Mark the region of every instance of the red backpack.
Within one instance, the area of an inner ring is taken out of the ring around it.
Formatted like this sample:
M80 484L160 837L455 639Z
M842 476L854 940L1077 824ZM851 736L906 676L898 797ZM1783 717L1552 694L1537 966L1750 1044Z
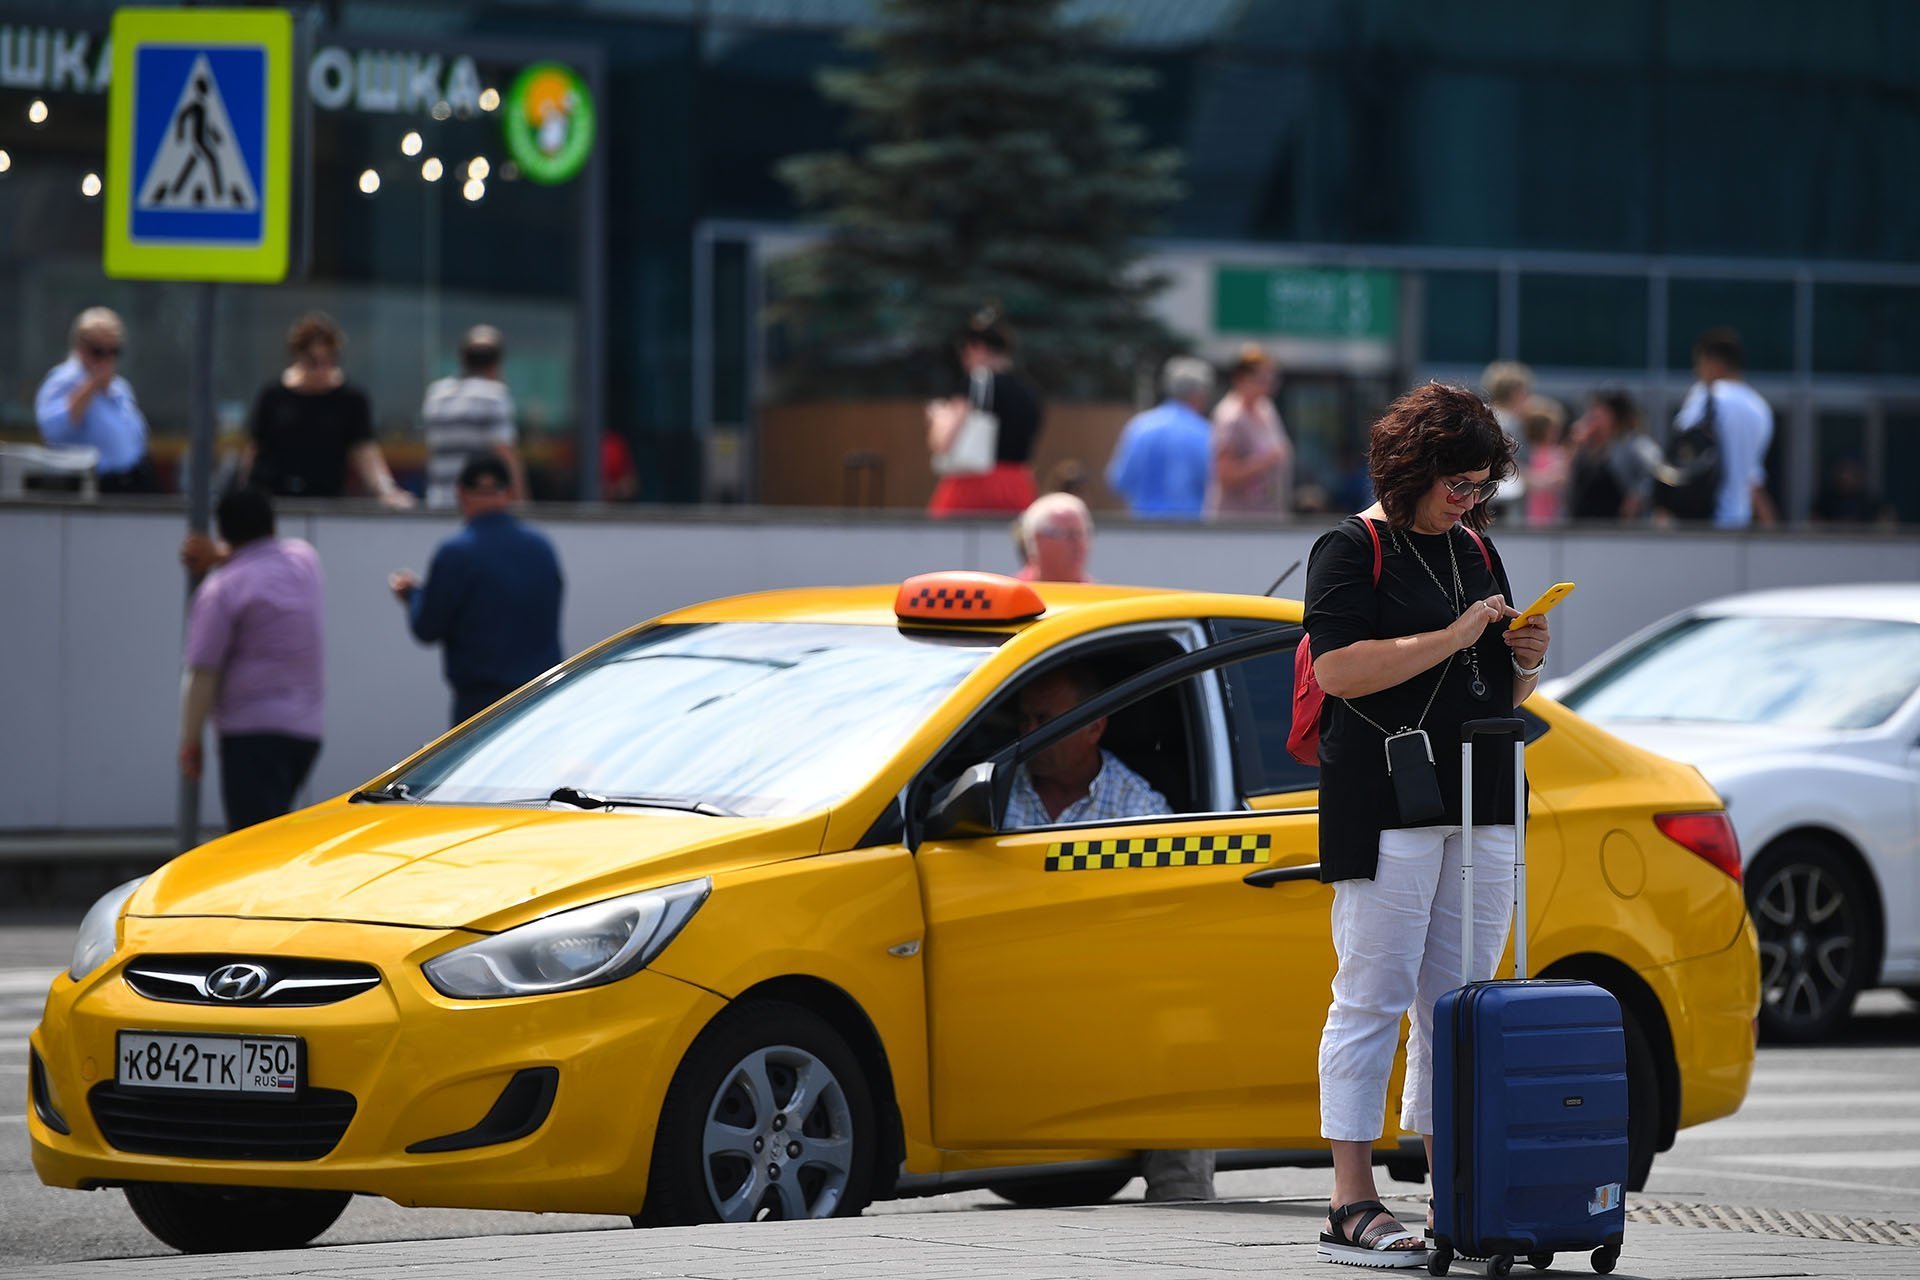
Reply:
M1325 696L1315 674L1309 636L1303 634L1296 648L1292 714L1288 745L1289 754L1300 764L1318 766L1321 723ZM1382 572L1382 547L1372 519L1361 517L1373 545L1372 582L1377 588ZM1480 552L1490 574L1492 570L1490 555L1483 540L1472 528L1461 525Z

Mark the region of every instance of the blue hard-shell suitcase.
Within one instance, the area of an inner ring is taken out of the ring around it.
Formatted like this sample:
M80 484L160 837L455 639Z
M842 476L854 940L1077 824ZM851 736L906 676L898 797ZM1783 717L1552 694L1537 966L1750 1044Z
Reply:
M1470 982L1440 998L1434 1012L1434 1243L1428 1271L1443 1277L1456 1257L1486 1258L1490 1275L1506 1275L1518 1258L1544 1269L1558 1252L1590 1250L1595 1271L1612 1272L1624 1237L1628 1153L1625 1042L1619 1005L1613 995L1592 982L1526 979L1525 839L1523 822L1516 827L1515 980ZM1515 718L1469 722L1463 743L1463 877L1466 902L1472 902L1472 749L1475 736L1514 737L1515 816L1524 814L1524 724ZM1470 936L1463 936L1463 957L1471 955ZM1470 931L1472 912L1466 911L1462 935Z

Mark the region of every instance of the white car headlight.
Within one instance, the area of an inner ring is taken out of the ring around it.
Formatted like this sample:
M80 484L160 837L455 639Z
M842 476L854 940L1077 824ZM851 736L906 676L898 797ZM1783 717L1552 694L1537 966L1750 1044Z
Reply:
M118 921L127 901L145 880L141 877L123 883L99 898L83 918L78 930L68 975L75 981L81 980L112 956L118 944Z
M548 916L438 956L421 966L430 983L445 996L462 999L485 999L554 993L615 982L641 969L663 950L711 893L711 880L702 879L632 894Z

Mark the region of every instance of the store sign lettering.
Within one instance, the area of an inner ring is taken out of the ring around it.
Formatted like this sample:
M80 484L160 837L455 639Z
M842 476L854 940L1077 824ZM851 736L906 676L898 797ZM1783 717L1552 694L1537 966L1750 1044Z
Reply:
M473 57L428 53L346 49L330 45L317 51L309 65L308 88L315 105L326 110L355 110L372 114L429 113L442 101L456 114L477 114L483 83ZM96 33L10 25L0 27L0 88L100 94L109 89L113 62L110 40Z
M15 26L0 27L0 88L104 93L111 80L112 58L109 40L99 39L97 53L89 55L95 39L90 33Z
M473 58L463 55L447 60L438 54L361 51L354 54L336 46L319 49L309 67L308 88L315 105L328 110L352 108L369 113L412 113L429 111L443 101L456 113L467 114L479 111L479 99L483 86Z

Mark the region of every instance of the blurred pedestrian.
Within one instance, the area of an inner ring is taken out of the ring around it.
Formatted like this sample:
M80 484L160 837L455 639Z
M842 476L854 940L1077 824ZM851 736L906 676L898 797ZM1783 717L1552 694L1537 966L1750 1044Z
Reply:
M436 549L425 583L407 568L389 574L388 587L407 608L410 631L423 644L442 644L444 674L454 694L452 721L456 726L561 661L559 622L563 585L559 561L548 538L512 515L511 477L504 461L494 454L477 454L464 465L457 478L456 497L466 526Z
M482 323L467 330L459 350L460 375L437 380L428 387L421 413L427 453L426 507L445 511L455 508L457 478L468 457L489 451L502 459L511 475L510 491L517 502L529 497L525 473L517 447L514 401L503 378L504 338L499 329Z
M1569 476L1570 459L1564 444L1566 412L1559 402L1549 397L1536 395L1529 397L1523 416L1523 432L1527 447L1525 501L1528 525L1549 526L1561 523L1565 514L1564 500Z
M242 482L276 495L303 497L338 497L344 493L349 469L368 492L389 508L413 507L413 496L395 484L374 434L370 402L365 392L347 381L338 360L346 335L326 313L310 312L290 327L287 344L292 361L280 377L260 390L248 423L250 441L240 469Z
M1703 427L1716 456L1717 480L1712 496L1711 518L1716 527L1731 528L1777 524L1777 512L1765 486L1765 459L1775 426L1770 405L1743 379L1744 351L1739 334L1731 328L1716 327L1702 333L1693 347L1694 382L1674 418L1675 446L1683 444L1690 429ZM1670 517L1694 518L1696 513L1679 505L1687 485L1684 464L1670 447L1661 487L1655 492L1654 505Z
M995 307L977 312L957 339L956 347L966 384L951 395L927 404L928 447L938 480L928 511L935 518L974 514L1018 514L1036 497L1031 461L1044 417L1043 403L1031 385L1012 371L1015 340Z
M1204 508L1209 516L1286 516L1292 512L1293 449L1272 398L1278 371L1273 361L1257 343L1243 346L1229 372L1229 388L1212 413L1213 470Z
M1202 515L1213 463L1213 426L1203 414L1212 397L1215 379L1212 367L1204 360L1176 355L1165 363L1162 376L1166 398L1162 403L1133 417L1124 427L1106 470L1108 486L1124 497L1135 517L1161 519L1198 519Z
M1588 407L1574 428L1575 445L1569 465L1566 499L1566 514L1575 521L1616 521L1630 518L1640 509L1635 494L1643 496L1650 482L1647 464L1631 441L1641 412L1624 390L1604 389L1594 393Z
M1041 496L1023 512L1017 523L1019 541L1024 562L1016 577L1027 581L1092 582L1087 570L1093 532L1093 520L1087 505L1076 496L1062 492L1053 492Z
M149 427L135 400L130 383L118 372L125 341L123 322L117 313L103 306L83 309L70 326L70 355L46 374L35 396L36 419L44 441L51 446L90 446L98 451L97 484L101 493L156 493L161 487L148 451Z
M323 578L319 557L306 541L276 537L271 499L257 490L237 489L223 496L216 510L217 527L231 554L200 584L189 606L178 766L185 777L198 780L204 770L203 730L210 717L218 737L222 800L230 832L289 812L319 753L324 730Z
M1533 393L1534 379L1530 367L1520 362L1501 360L1489 364L1483 372L1482 386L1495 419L1514 445L1516 466L1512 475L1503 481L1491 504L1493 511L1509 525L1515 524L1524 507L1528 454L1524 423L1527 402Z

